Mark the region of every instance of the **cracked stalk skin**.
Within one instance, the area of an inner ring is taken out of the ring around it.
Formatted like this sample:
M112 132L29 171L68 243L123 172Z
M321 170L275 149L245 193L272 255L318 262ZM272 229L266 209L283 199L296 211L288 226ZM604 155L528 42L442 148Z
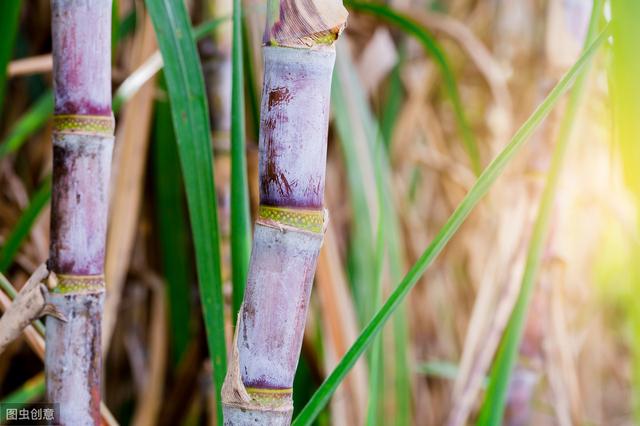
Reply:
M89 131L53 131L53 174L50 253L48 269L58 275L87 276L99 276L103 275L108 203L108 191L113 143L113 135ZM55 306L69 321L64 322L52 317L46 318L46 351L45 360L47 401L60 404L60 425L71 426L100 425L100 411L101 321L104 296L104 281L100 281L103 288L86 292L49 293L47 302ZM55 115L112 117L111 104L111 35L111 0L52 0L52 30L54 69Z
M245 296L236 331L236 345L225 384L227 391L233 387L231 373L235 367L241 382L235 385L249 390L248 395L252 395L252 391L280 392L292 388L301 348L310 294L323 234L285 226L259 218L256 223ZM335 50L331 47L308 49L264 46L265 70L262 97L259 154L260 203L264 206L322 211L325 175L331 77L335 58ZM290 425L293 408L291 394L260 403L254 399L242 401L232 397L223 389L224 425Z

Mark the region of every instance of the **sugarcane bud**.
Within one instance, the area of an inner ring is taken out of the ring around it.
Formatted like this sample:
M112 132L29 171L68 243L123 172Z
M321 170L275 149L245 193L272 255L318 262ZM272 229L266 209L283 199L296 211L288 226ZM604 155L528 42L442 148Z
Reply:
M51 271L46 281L48 290L54 290L57 286L59 281L55 272Z

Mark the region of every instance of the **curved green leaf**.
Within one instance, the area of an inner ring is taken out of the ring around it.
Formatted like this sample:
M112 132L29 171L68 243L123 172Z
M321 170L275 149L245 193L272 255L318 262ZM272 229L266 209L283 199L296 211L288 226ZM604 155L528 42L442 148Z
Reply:
M454 235L473 209L489 190L497 178L533 132L554 107L560 98L572 85L574 80L580 73L601 44L606 39L607 33L603 31L563 77L512 138L510 142L483 172L476 182L420 257L389 297L382 307L367 325L334 370L327 378L295 420L293 425L309 425L328 402L331 396L358 359L370 344L402 302L408 293Z
M569 98L558 135L558 140L547 177L535 223L533 229L518 299L508 323L490 375L490 380L484 403L478 421L478 425L498 425L502 423L512 371L515 366L530 303L547 236L559 178L562 168L567 147L571 137L576 119L577 112L583 97L588 73L585 69L577 78ZM585 44L585 50L595 37L599 14L602 4L602 0L594 0L593 8Z
M185 5L182 1L162 0L147 0L146 4L154 26L160 50L163 58L165 75L171 106L172 115L186 192L192 230L204 320L209 350L213 367L213 378L219 396L226 372L226 353L224 333L224 322L219 233L214 185L212 153L208 110L203 76L194 38ZM218 419L222 418L221 398L217 398Z
M231 129L231 249L233 291L232 296L233 306L232 317L234 322L243 301L244 290L247 278L251 248L251 219L249 203L246 150L243 58L242 4L240 0L233 0L232 52Z
M40 187L35 194L26 210L23 212L14 228L7 238L0 252L0 272L6 272L11 265L22 243L29 234L34 223L42 211L49 201L51 196L51 177L49 176Z

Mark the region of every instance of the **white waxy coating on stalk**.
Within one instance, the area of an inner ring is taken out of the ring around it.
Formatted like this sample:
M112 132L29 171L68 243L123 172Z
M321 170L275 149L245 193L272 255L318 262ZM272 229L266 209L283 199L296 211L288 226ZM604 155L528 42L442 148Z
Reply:
M236 331L236 345L230 363L222 394L224 409L224 424L233 426L261 424L277 426L290 424L293 408L291 394L286 392L292 387L301 349L310 295L323 234L309 232L261 219L256 223L246 289ZM331 44L311 49L301 49L282 47L264 47L265 72L261 106L260 151L260 201L262 205L291 209L323 210L324 188L331 80L336 52ZM286 393L275 398L261 397L273 390L281 390Z
M262 411L244 410L238 407L226 405L223 407L224 425L227 426L253 426L257 425L264 426L286 426L290 425L292 416L292 411Z
M55 220L52 229L51 244L52 270L57 273L102 274L106 234L107 219L108 189L114 137L79 134L58 133L54 135L54 178L57 184L52 193L52 216Z
M55 113L61 123L72 123L72 126L59 125L53 137L53 161L50 256L48 264L52 272L74 276L103 274L108 205L108 188L114 136L106 135L105 130L78 116L98 116L111 118L111 24L112 0L52 0L52 36L55 106ZM71 289L69 294L49 294L48 301L68 320L64 322L52 317L47 318L45 355L47 399L51 402L60 404L60 424L67 426L100 425L101 318L104 295L101 291L94 293L76 293Z
M259 166L261 185L261 203L269 205L322 208L325 175L331 77L335 58L335 49L314 50L273 47L264 47L265 72L261 108L261 128L259 146L260 161Z
M56 113L98 115L109 115L111 108L111 0L52 0L52 27L54 59L54 72L55 107Z
M255 228L249 274L243 309L238 326L238 345L240 372L245 386L265 384L272 388L288 388L292 387L302 342L304 326L317 257L322 241L322 235L303 232L283 230L258 223Z
M69 320L65 322L50 316L46 318L46 348L45 369L47 380L47 400L59 404L61 422L66 426L94 426L99 423L100 381L100 366L101 362L100 345L100 320L104 297L104 293L68 295L49 293L47 302L52 305Z

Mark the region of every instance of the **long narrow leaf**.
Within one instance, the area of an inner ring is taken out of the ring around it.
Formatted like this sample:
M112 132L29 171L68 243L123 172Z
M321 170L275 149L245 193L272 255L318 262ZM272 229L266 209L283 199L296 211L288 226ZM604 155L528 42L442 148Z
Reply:
M490 383L478 421L478 425L499 425L502 421L512 372L515 365L529 307L542 256L543 249L547 238L552 209L555 201L556 191L566 152L574 127L578 110L584 94L588 73L588 65L585 71L577 77L572 91L569 98L558 135L558 140L547 177L530 242L519 295L507 327L490 375ZM592 12L585 44L585 51L595 37L598 21L598 17L601 10L602 0L594 0Z
M231 243L232 277L233 289L232 293L233 307L232 316L234 322L243 300L244 290L246 284L251 246L251 220L249 202L246 151L245 121L243 55L242 6L241 0L233 0L232 51L231 130Z
M21 0L3 0L0 4L0 27L2 30L2 37L0 37L0 114L1 114L4 101L6 86L7 68L13 54L18 25Z
M440 69L444 80L446 90L452 103L455 116L465 149L470 159L472 168L477 175L482 169L478 147L473 132L464 112L458 90L456 79L443 49L427 29L409 17L395 11L387 6L374 3L364 3L349 0L344 3L354 10L368 13L378 17L414 36L431 56Z
M24 383L21 387L5 397L0 403L1 404L12 404L12 408L21 408L39 399L43 396L45 389L44 373L39 373Z
M175 167L175 159L178 155L173 126L171 122L171 112L168 99L157 100L155 107L154 132L154 167L158 230L163 272L166 280L169 311L169 325L172 360L176 367L185 353L191 337L191 307L189 302L191 275L190 251L188 244L189 225L184 208L184 194L182 177L179 169ZM162 89L167 89L163 76L157 85Z
M306 425L311 424L342 380L387 321L396 310L421 276L451 239L473 209L489 190L494 182L532 133L553 108L561 97L572 85L574 80L580 73L601 44L606 39L607 33L603 31L557 84L545 99L515 134L509 143L484 171L417 261L393 292L382 307L368 324L334 370L327 378L304 409L294 421L294 425Z
M247 97L249 104L249 116L250 120L249 125L250 132L249 137L253 137L257 142L259 133L259 128L260 102L255 80L255 74L250 39L250 35L248 29L248 24L246 15L242 21L243 42L244 74L245 84L247 91Z
M12 263L23 241L29 234L33 225L40 214L49 201L51 194L51 179L49 176L36 192L27 208L20 217L17 223L11 233L7 238L0 252L0 272L5 273Z
M337 61L337 70L334 82L336 88L332 97L338 128L339 140L342 146L348 168L354 167L356 172L361 169L372 169L374 176L377 201L373 207L378 213L378 233L384 223L384 240L378 239L377 253L369 260L365 260L364 268L368 271L372 269L370 265L375 263L377 276L374 280L376 284L380 285L381 274L380 269L388 259L390 278L396 282L400 281L404 272L404 262L397 215L388 183L391 181L389 161L385 147L384 132L377 122L367 100L367 96L347 55L339 47ZM402 306L394 319L395 359L395 385L392 393L379 374L384 369L381 356L377 354L379 348L375 348L371 357L370 408L372 414L372 406L379 405L378 397L383 394L386 399L394 398L395 402L394 424L401 425L410 424L410 373L407 367L407 350L408 340L406 328L406 314ZM369 208L363 211L358 202L358 198L366 198L366 190L361 175L357 172L357 178L349 182L356 216L359 222L366 218L365 225L370 226ZM371 244L371 229L364 228L365 236L360 238L355 231L353 244L360 253L358 259L367 259L361 244ZM362 133L365 139L365 152L354 151L355 146L354 137ZM379 287L372 298L368 292L362 292L364 299L376 299L375 311L380 308ZM379 245L383 243L386 248L384 256ZM367 320L371 318L372 313L368 313ZM362 226L354 229L362 231ZM374 420L371 413L368 418Z
M0 145L0 159L6 155L17 151L31 134L42 128L53 113L54 104L53 99L53 91L49 90L38 98L36 102L16 123L12 128L4 141Z
M371 265L376 263L374 249L375 241L372 235L375 229L373 223L372 213L376 207L369 193L372 189L364 183L375 178L371 172L369 151L365 143L376 138L375 130L367 133L371 129L364 121L370 118L363 115L361 105L354 105L360 96L346 96L358 88L358 79L352 64L349 63L348 55L344 55L339 45L337 51L336 66L332 83L331 103L334 113L336 129L345 164L350 200L354 216L358 219L353 221L349 249L349 277L354 293L354 299L360 323L365 324L371 317L374 311L372 304L373 298L372 287L375 277Z
M147 0L146 4L154 26L163 60L174 125L189 209L203 313L209 351L213 365L213 377L217 396L220 392L226 371L226 354L224 334L224 322L219 233L213 175L212 152L209 121L203 75L185 4L170 0ZM221 399L217 398L217 418L222 419Z

